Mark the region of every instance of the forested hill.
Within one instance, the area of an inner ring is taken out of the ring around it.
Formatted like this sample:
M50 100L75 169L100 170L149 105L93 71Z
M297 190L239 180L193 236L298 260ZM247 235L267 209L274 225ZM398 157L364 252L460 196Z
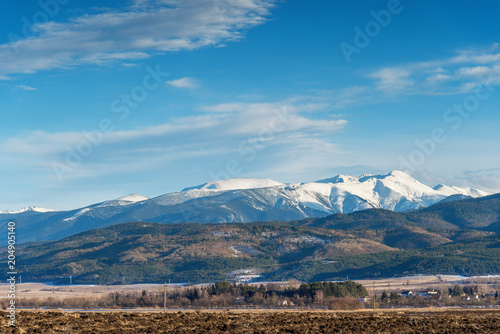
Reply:
M374 209L355 212L347 215L343 214L336 214L321 218L303 220L297 223L300 225L332 228L339 229L358 229L362 228L379 229L395 227L406 227L411 226L434 230L457 229L474 229L478 230L500 232L500 194L494 195L472 199L467 199L436 204L428 208L406 213L378 209Z

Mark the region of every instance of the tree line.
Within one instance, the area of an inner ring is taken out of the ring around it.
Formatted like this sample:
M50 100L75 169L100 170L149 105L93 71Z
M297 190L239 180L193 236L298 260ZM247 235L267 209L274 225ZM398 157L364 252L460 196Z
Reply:
M257 285L234 283L221 281L210 285L185 287L167 288L166 293L166 304L168 308L226 308L265 307L269 308L284 307L291 308L296 307L305 308L309 307L334 308L359 308L364 306L358 299L369 294L363 285L351 281L341 282L325 282L278 284L274 283ZM162 308L165 304L165 291L161 288L153 291L129 292L115 292L99 298L86 298L82 297L76 298L57 299L52 297L45 299L19 299L19 307L36 307L87 308Z

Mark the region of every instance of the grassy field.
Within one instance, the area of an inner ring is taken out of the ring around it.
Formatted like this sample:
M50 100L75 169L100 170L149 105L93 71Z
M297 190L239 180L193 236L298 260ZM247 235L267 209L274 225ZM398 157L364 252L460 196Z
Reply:
M143 284L121 285L77 285L55 286L39 283L22 283L24 284L17 284L17 298L66 298L87 297L91 296L96 297L104 296L114 292L126 293L129 292L141 292L142 290L163 292L163 284ZM373 285L377 294L383 291L389 292L393 291L410 290L417 291L429 288L434 289L439 289L444 286L451 287L457 283L471 283L480 284L493 292L500 288L500 277L496 276L481 278L467 278L456 276L413 276L415 277L394 278L375 280L354 280L358 283L363 284L371 294ZM6 298L8 289L8 284L0 284L0 298ZM279 282L275 284L295 285L294 283L288 282ZM180 285L173 284L168 286L170 290ZM250 283L259 285L260 283Z

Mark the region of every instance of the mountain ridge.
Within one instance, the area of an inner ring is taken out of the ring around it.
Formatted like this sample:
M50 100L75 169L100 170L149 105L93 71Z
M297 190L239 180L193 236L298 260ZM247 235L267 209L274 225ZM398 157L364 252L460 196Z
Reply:
M27 212L42 212L40 213L48 212L52 212L57 210L50 209L34 206L27 206L29 207L25 207L18 210L13 211L9 210L0 210L0 214L15 214Z
M278 220L287 221L326 216L337 213L349 213L362 210L378 208L401 212L424 208L439 202L451 196L461 195L475 197L488 194L476 189L440 186L437 190L423 184L403 172L393 171L385 175L363 175L358 178L346 175L341 175L316 182L284 184L270 179L242 178L209 182L198 186L186 188L179 192L166 194L151 198L133 194L69 211L34 212L11 214L0 214L0 225L14 218L20 228L20 236L21 241L55 240L83 231L125 222L144 221L167 223L195 222L206 223L267 221Z
M306 281L340 279L347 277L364 278L388 277L423 274L492 275L500 274L500 241L497 227L500 222L500 194L484 197L437 204L428 208L410 213L401 213L380 209L373 209L299 221L208 224L191 223L163 224L147 222L125 223L78 233L58 241L44 241L19 245L19 260L24 279L67 284L70 276L79 284L102 284L158 282L168 278L176 282L191 282L204 283L216 280L238 280L236 272L244 270L260 275L263 280L297 279ZM440 225L440 219L449 225Z

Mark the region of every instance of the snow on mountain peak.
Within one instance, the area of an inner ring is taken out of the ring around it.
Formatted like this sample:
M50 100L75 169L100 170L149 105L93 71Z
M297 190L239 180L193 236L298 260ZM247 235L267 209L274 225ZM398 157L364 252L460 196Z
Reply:
M365 175L358 177L342 175L316 182L283 184L269 179L241 178L210 182L175 193L169 193L149 199L141 195L133 194L81 208L56 214L28 213L18 215L16 219L29 221L34 225L45 226L41 237L60 236L61 227L66 233L114 224L135 221L149 221L169 223L187 222L208 223L261 221L268 220L297 220L306 218L321 217L336 213L349 213L360 210L380 208L400 212L415 210L448 200L457 200L470 197L480 197L488 194L479 190L441 185L432 188L421 183L409 175L399 171L395 171L384 175ZM31 211L46 212L51 210L32 207L16 211L21 212ZM51 226L57 226L57 229L50 230Z
M348 175L338 175L334 177L322 180L316 181L316 183L331 183L335 184L336 183L346 183L359 182L358 179L352 176Z
M424 188L427 190L431 190L431 188L416 180L416 179L409 175L405 173L400 171L395 170L390 173L381 177L381 180L391 180L394 182L400 183L401 184L405 184L413 187Z
M56 210L49 209L33 206L28 206L30 207L25 207L19 210L15 211L4 210L0 210L0 214L15 214L27 212L40 212L38 213L52 212Z
M440 184L432 188L436 191L441 194L448 196L456 195L456 194L469 196L474 197L480 197L489 195L489 193L476 189L468 187L463 188L454 186L449 186L442 184Z
M449 187L442 185L432 188L418 181L411 176L398 170L395 170L385 175L369 174L364 174L357 178L346 175L341 175L328 179L318 181L314 184L322 184L329 185L330 189L317 188L312 192L320 194L324 199L328 198L331 206L323 205L327 209L344 213L367 208L383 208L398 211L402 211L424 207L434 204L452 195L464 195L474 197L479 197L489 195L479 190L468 188ZM311 193L311 184L306 184L303 188ZM317 204L326 203L322 199Z
M99 205L98 207L120 206L128 205L139 202L144 201L150 199L147 197L145 197L135 193L134 193L118 198L118 199L106 201Z
M369 178L378 176L382 176L380 175L368 173L363 173L365 174L360 175L359 179L364 178Z
M413 178L409 175L403 172L395 170L386 175L368 174L363 174L358 178L348 175L338 175L332 178L316 181L316 183L334 183L332 184L341 183L360 183L373 180L378 180L378 179L382 180L388 178L392 178L400 180L402 182L408 182L406 181L414 182L418 182Z
M83 217L106 219L121 214L122 210L141 210L141 216L151 204L154 209L151 214L156 214L159 209L169 214L181 212L184 219L192 220L190 215L195 215L208 209L215 210L212 217L202 219L221 221L243 221L258 212L258 219L278 219L297 219L333 213L344 213L373 208L381 208L396 211L414 210L437 203L451 196L462 196L479 197L488 195L488 193L472 188L463 188L440 185L433 188L421 183L406 173L396 170L384 175L363 175L359 177L344 175L309 183L284 184L270 179L240 178L209 182L198 186L187 188L180 192L170 193L153 198L149 198L136 194L132 194L79 209L70 211L63 221L79 220ZM29 211L48 212L53 210L34 207L30 207L13 212L4 210L1 214L19 213ZM226 212L226 216L222 217L220 212ZM137 219L136 215L129 219ZM283 215L274 216L279 212ZM239 190L235 195L234 190Z
M394 170L392 171L388 174L387 175L403 177L411 177L408 174L398 170Z
M143 201L149 199L149 197L145 197L141 195L134 193L118 198L117 201L129 202L133 203Z
M284 186L284 184L270 179L246 178L235 178L233 179L224 180L216 181L212 181L198 186L186 188L182 190L183 192L195 190L216 191L224 191L244 189L253 189L273 187L280 186Z

